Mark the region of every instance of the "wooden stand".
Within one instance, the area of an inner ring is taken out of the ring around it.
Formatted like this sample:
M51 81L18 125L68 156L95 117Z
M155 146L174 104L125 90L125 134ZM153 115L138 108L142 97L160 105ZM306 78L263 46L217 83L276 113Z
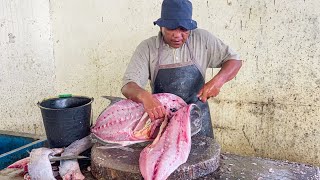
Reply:
M140 173L139 168L139 158L141 150L148 144L146 143L142 144L138 144L130 146L129 149L99 149L100 144L95 144L92 149L91 156L91 169L93 176L99 180L104 180L117 179L121 180L123 179L134 180L132 179L142 180L143 178ZM220 155L220 147L214 139L208 137L198 136L193 136L192 139L192 146L190 154L187 162L183 164L174 172L170 175L168 179L177 180L197 179L213 172L219 167Z

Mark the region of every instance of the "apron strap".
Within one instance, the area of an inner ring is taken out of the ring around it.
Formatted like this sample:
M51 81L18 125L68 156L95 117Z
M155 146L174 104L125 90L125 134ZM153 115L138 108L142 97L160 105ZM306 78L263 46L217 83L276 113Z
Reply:
M163 49L163 35L161 39L160 37L160 41L158 51L158 58L156 62L154 76L153 74L152 81L152 88L154 83L154 82L159 70L160 62L160 55Z
M189 44L189 38L186 43L187 46L189 50L190 54L191 60L193 63L195 65L202 75L205 80L205 77L198 62L195 60L195 57L193 49Z
M158 58L157 58L154 72L153 76L151 80L152 80L151 82L152 86L151 86L152 88L155 80L156 75L157 76L159 70L160 58L160 54L162 51L163 46L162 41L163 41L161 37L160 40L158 51Z

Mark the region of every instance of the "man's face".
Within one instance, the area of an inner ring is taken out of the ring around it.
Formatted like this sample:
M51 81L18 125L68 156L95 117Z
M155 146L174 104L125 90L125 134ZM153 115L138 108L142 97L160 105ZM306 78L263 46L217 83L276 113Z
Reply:
M190 32L190 30L187 30L183 28L180 28L180 27L176 29L169 29L165 27L161 27L161 31L164 38L164 40L170 47L174 48L178 48L182 46L185 43L189 36Z

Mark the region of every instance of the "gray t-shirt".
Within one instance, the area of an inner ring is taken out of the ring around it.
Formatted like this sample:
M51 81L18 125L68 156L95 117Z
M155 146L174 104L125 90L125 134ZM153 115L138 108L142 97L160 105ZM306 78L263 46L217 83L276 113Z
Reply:
M163 49L161 53L161 64L163 65L167 64L182 63L190 59L190 52L188 47L185 42L182 47L175 49L164 43L160 44L162 36L163 35L159 32L158 36L154 36L141 42L136 49L127 68L123 78L123 86L130 82L136 82L140 87L144 88L148 81L148 79L153 79L156 63L158 60L158 50L160 45L163 45ZM200 67L202 75L204 76L207 68L219 68L222 64L228 60L232 59L236 60L240 60L239 55L232 50L229 46L225 44L219 39L206 30L200 29L196 29L191 31L188 39L189 47L193 50L194 59Z

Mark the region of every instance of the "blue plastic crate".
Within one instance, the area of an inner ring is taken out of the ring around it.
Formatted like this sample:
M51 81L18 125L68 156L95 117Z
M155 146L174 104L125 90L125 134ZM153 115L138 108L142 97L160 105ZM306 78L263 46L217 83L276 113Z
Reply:
M23 133L19 133L4 131L0 131L0 170L4 169L5 168L9 165L19 160L29 156L29 153L32 149L42 147L47 147L47 141L45 137L38 136L30 134Z

